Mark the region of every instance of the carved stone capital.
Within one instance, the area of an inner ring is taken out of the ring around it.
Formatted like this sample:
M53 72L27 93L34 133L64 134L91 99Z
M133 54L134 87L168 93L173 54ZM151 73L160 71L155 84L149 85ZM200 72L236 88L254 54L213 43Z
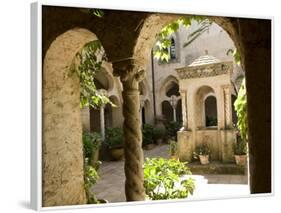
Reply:
M137 60L136 59L128 58L130 59L126 59L118 61L113 62L113 66L114 74L115 76L119 76L121 81L122 81L124 88L126 88L128 90L138 90L138 83L142 81L145 77L146 73L144 69L140 66L137 64L139 64Z

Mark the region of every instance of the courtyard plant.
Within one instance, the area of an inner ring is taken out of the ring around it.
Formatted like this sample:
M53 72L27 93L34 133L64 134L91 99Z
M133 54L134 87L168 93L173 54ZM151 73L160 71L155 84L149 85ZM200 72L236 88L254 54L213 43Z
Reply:
M109 202L103 199L97 199L97 198L93 190L93 188L96 184L100 177L98 174L98 170L101 163L102 162L98 161L95 166L94 166L87 164L85 165L84 174L84 186L86 194L87 202L87 204L93 204L106 203Z
M113 128L106 128L105 133L105 143L109 150L110 155L112 160L119 160L123 159L124 155L124 148L123 150L124 145L123 132L122 128L118 128L117 127Z
M92 190L93 187L97 182L99 178L99 176L97 170L97 169L90 165L86 165L85 168L84 175L84 179L85 185L84 185L86 193L87 200L87 204L94 204L98 203L98 201L95 195Z
M177 160L172 159L156 158L146 158L144 165L144 185L147 198L151 200L174 199L186 198L190 195L192 195L195 188L194 179L190 178L191 173L189 168L187 167L186 162L181 162Z
M144 148L149 150L150 149L154 148L155 145L154 144L153 138L154 128L151 124L144 124L142 130L142 145Z
M153 129L153 139L156 143L156 144L160 145L158 144L162 144L163 140L163 139L165 136L165 130L164 128L156 127Z
M199 159L201 164L206 165L204 164L209 164L209 159L210 149L208 145L206 144L208 143L203 143L198 145L197 145L195 149L194 156L195 159Z
M101 135L99 133L95 132L83 132L83 139L84 155L86 162L88 162L93 165L98 161L99 153L99 149L101 145L102 141Z

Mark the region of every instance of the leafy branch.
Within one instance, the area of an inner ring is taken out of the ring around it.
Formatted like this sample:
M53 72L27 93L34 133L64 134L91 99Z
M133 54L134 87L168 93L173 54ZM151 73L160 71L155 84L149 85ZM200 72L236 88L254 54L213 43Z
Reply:
M80 107L82 108L86 106L90 106L95 108L103 104L111 103L108 97L103 94L97 90L94 81L96 74L101 71L102 62L106 60L106 56L103 49L100 40L95 40L86 44L78 55L79 60L80 58L80 63L76 71L80 78Z
M153 53L155 58L162 61L163 62L167 62L170 60L170 56L168 48L171 46L171 42L170 37L171 35L179 30L180 26L184 26L187 30L190 26L192 20L196 21L199 25L198 29L197 29L190 34L189 34L187 38L187 42L182 47L186 47L190 44L198 37L207 30L208 30L211 24L211 21L210 21L206 18L202 16L191 16L189 17L182 17L172 22L164 27L157 36L157 40Z

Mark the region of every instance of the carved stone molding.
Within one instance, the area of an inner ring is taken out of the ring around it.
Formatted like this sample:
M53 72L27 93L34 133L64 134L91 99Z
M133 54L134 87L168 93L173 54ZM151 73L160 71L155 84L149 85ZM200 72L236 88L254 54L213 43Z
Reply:
M221 63L216 63L204 65L196 66L189 66L181 68L176 69L177 72L180 78L180 79L199 78L210 77L225 74L232 74L232 70L233 64L232 62L219 62Z

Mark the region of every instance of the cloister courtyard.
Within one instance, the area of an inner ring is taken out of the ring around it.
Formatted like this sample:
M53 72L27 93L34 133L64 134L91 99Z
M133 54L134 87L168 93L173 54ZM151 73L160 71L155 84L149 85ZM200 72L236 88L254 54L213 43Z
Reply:
M244 196L257 193L271 193L271 187L271 81L271 25L270 20L176 14L171 14L109 10L44 6L42 11L43 83L42 200L44 206L51 206L179 199L190 200Z

